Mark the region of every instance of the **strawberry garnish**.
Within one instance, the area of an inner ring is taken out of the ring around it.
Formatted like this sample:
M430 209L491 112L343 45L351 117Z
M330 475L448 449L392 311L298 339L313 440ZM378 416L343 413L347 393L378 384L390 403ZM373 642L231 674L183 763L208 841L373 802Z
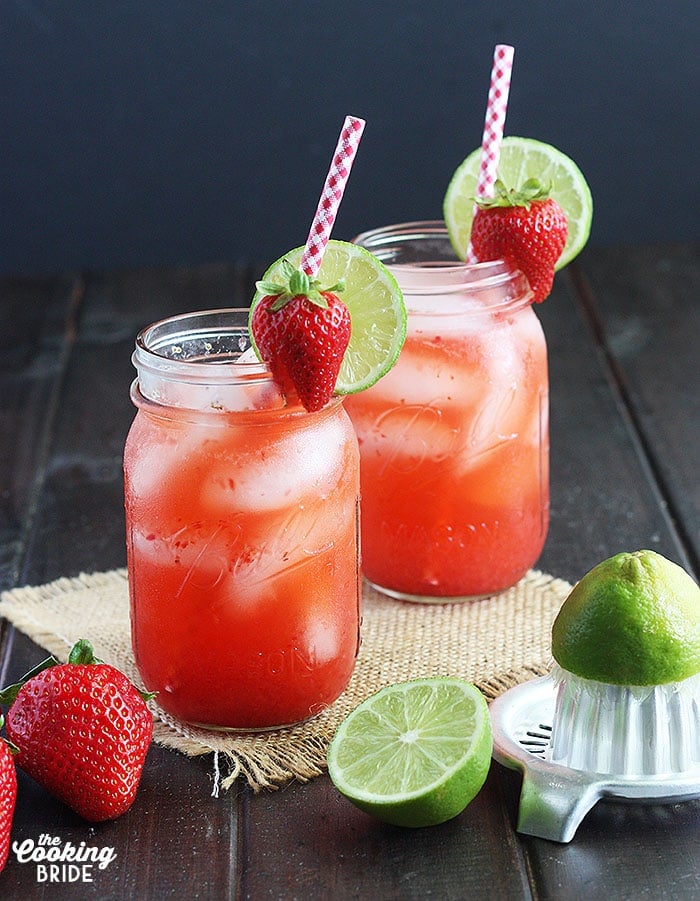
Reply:
M13 757L17 752L17 748L9 742L0 738L0 873L3 869L9 856L11 829L17 793L17 782L15 766ZM3 718L0 714L0 729L3 724Z
M293 397L295 393L303 405L310 412L320 410L329 400L333 394L343 358L350 339L350 317L347 308L336 294L344 288L342 281L329 288L321 288L318 280L293 267L286 259L283 272L289 281L285 284L262 281L255 286L264 295L253 312L251 323L253 337L259 353L270 369L275 380L285 394Z
M0 703L10 704L6 719L7 737L19 748L15 761L29 776L87 820L97 822L114 818L125 812L133 803L152 736L153 722L144 698L123 673L95 658L91 644L81 639L72 650L67 664L58 664L53 657L46 660L20 681L0 693Z
M565 246L568 230L566 217L561 207L549 194L549 189L542 186L538 180L533 178L526 181L519 191L508 190L500 180L496 181L494 198L476 198L477 208L472 222L471 244L475 257L480 262L503 259L522 272L528 279L536 303L542 302L551 292L556 264Z

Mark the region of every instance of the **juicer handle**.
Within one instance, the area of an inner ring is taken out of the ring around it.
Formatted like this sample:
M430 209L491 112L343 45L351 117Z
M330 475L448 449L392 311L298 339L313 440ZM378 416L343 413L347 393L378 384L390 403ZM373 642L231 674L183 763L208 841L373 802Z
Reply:
M601 796L601 785L591 780L590 774L558 771L554 772L546 767L540 771L524 770L520 799L517 831L522 833L563 843L570 842L583 819Z

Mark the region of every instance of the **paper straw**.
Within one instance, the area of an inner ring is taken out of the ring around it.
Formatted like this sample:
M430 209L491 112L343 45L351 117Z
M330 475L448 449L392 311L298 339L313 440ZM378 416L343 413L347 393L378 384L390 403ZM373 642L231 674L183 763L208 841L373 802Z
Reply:
M508 101L514 52L513 46L500 44L495 47L483 134L482 139L480 164L476 188L476 197L493 197L498 168ZM467 258L468 262L476 262L470 243Z
M342 129L300 262L299 268L311 278L316 277L326 248L360 140L365 126L365 120L347 115Z

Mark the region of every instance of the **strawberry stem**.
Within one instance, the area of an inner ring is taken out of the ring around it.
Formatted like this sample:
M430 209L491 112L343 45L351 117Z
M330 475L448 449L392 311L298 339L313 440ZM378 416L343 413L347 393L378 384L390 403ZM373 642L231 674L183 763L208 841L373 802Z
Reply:
M90 665L102 663L103 661L95 657L93 648L90 642L84 639L79 639L72 648L67 663L76 665L81 664L86 665Z
M499 178L494 183L494 197L476 197L475 201L480 208L485 209L516 207L524 207L529 210L531 204L536 201L546 200L551 194L551 183L545 187L538 179L533 177L526 180L519 189L509 189Z
M295 269L290 260L284 259L281 267L285 280L284 284L265 280L256 281L256 289L267 296L276 298L269 308L270 313L276 312L281 309L295 297L304 296L311 302L322 309L328 309L328 303L323 293L339 293L345 290L345 280L341 279L334 285L330 287L321 287L321 281L311 277L300 269Z

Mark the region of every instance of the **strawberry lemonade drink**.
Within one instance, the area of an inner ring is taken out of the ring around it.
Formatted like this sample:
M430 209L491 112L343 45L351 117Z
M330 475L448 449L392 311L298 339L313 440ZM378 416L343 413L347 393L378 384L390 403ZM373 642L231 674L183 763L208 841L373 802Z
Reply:
M284 397L267 368L250 353L240 357L248 342L247 310L221 310L180 316L151 326L138 335L134 361L138 374L131 396L138 409L125 449L125 486L132 634L136 662L144 683L166 711L188 722L213 727L245 730L277 727L309 719L338 697L350 678L358 649L360 612L357 535L358 443L341 402L335 398L317 412L308 413L297 401Z
M395 362L405 335L405 306L394 277L371 253L353 244L329 240L332 227L364 126L364 120L346 116L305 246L291 250L268 268L247 309L193 313L154 324L138 335L134 361L138 374L131 396L139 409L125 447L125 487L132 636L135 659L143 680L166 711L188 722L221 729L256 730L286 726L309 719L333 702L348 684L358 651L361 601L359 553L359 451L354 429L338 395L365 390L381 378Z
M425 222L379 229L355 239L389 267L402 289L408 312L407 337L396 366L372 388L345 400L360 442L362 497L362 553L364 574L373 585L389 595L409 600L443 601L484 597L503 590L517 582L540 555L548 529L548 388L546 346L542 329L531 307L532 294L524 275L500 262L469 265L458 262L442 222Z

